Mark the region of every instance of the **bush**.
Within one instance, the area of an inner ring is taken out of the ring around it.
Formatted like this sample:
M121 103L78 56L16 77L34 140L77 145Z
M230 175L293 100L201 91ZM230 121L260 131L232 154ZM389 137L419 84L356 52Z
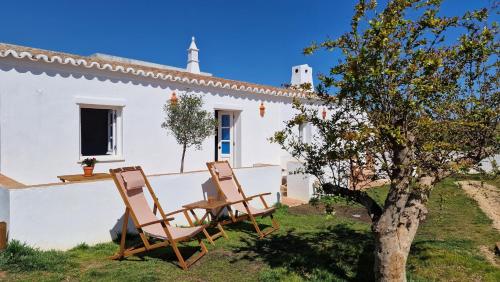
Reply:
M4 251L0 252L0 269L14 272L33 271L58 271L63 269L69 265L69 256L62 252L52 250L50 251L42 251L36 248L31 247L24 243L22 243L16 240L11 240Z
M87 244L83 242L83 243L78 244L77 246L71 249L72 250L86 250L90 249L90 246Z

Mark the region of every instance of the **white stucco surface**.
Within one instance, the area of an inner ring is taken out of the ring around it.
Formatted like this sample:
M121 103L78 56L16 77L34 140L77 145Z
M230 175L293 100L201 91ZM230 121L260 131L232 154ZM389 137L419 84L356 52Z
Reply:
M287 161L287 170L289 174L287 176L287 197L300 200L306 201L310 200L314 193L313 185L315 180L314 176L297 173L295 172L301 167L301 163L297 161Z
M115 235L121 231L124 204L112 180L99 181L70 184L60 184L9 190L0 189L0 222L7 216L9 224L9 240L15 239L33 246L43 249L58 249L63 250L71 248L80 243L93 244L110 241ZM214 193L215 188L211 182L208 171L192 172L191 173L150 176L148 178L163 208L167 212L179 209L184 204L203 199L206 194L203 192ZM278 198L281 179L281 168L277 166L258 167L235 169L236 174L247 196L267 192L273 193L266 198L269 204L275 204ZM183 225L188 224L181 213L176 218L175 224ZM258 199L251 203L259 208L260 204ZM5 211L5 207L10 205L10 213ZM131 223L130 231L134 230Z
M251 166L256 163L279 164L283 156L288 155L276 144L272 144L267 139L283 127L283 122L293 116L290 97L277 96L204 86L196 86L129 75L93 69L84 69L72 66L9 58L3 58L0 62L0 157L0 167L3 174L27 185L56 182L58 175L81 173L80 161L80 144L79 105L104 105L122 107L122 140L123 146L122 155L97 165L96 172L105 172L110 168L134 165L140 165L151 174L178 172L180 166L181 146L160 126L164 119L163 105L169 100L173 91L179 94L187 90L202 95L205 109L214 113L215 109L234 111L238 114L235 166ZM205 162L215 160L215 137L210 137L204 142L202 150L188 149L185 164L185 171L205 169ZM261 117L258 110L262 101L265 106L265 116Z

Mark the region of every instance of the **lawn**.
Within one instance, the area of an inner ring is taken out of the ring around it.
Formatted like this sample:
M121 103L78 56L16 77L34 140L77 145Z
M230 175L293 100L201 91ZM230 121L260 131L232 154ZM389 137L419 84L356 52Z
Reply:
M0 255L0 280L36 280L41 281L70 280L93 281L97 280L112 281L120 280L135 281L301 281L371 281L373 243L366 217L355 218L350 215L361 212L361 208L338 203L336 216L327 217L314 209L305 207L295 208L282 207L276 212L283 229L266 239L258 240L249 224L243 223L226 227L230 239L217 239L215 247L209 246L209 253L186 272L174 265L175 257L170 249L162 249L122 261L113 261L108 259L118 248L114 242L92 246L81 245L67 252L40 252L19 244L11 244L8 251ZM455 186L452 179L448 179L433 191L429 205L430 214L421 227L413 245L408 264L408 277L410 281L500 281L500 270L485 259L480 250L483 245L491 250L495 241L500 240L499 233L490 227L490 221L480 210L474 202ZM381 200L388 190L377 187L369 192ZM180 250L185 253L194 251L193 245L189 245ZM271 223L267 220L260 220L263 225Z

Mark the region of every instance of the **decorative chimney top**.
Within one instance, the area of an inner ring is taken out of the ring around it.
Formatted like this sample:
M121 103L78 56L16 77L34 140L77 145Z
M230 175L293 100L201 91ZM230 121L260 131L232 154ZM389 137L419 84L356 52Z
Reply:
M195 37L193 35L191 43L188 50L188 61L187 65L186 70L191 73L200 74L200 70L198 56L198 52L199 50L196 45L195 41Z
M292 67L291 84L293 86L299 86L305 83L310 83L311 85L311 89L313 89L314 88L312 75L312 68L307 64L302 64L304 65L294 66Z

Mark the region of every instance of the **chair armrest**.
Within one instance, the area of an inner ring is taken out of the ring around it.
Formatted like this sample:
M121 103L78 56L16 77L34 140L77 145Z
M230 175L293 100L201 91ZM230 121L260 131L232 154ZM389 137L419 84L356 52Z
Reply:
M271 195L271 193L269 192L267 193L265 193L259 194L244 198L244 199L232 202L229 202L227 203L231 205L243 202L248 202L252 200L257 197L261 197L267 195Z
M165 219L161 219L145 223L138 226L138 228L140 228L151 225L161 223L168 223L166 222L174 220L174 218L167 218Z
M189 210L185 208L184 209L180 209L169 213L164 214L167 216L169 216L183 212Z
M263 193L255 195L254 195L248 198L254 198L259 197L262 203L267 210L269 207L267 203L264 198L264 196L273 194L270 192L266 192L268 193Z
M250 196L245 199L253 199L253 198L265 196L273 194L270 192L266 192L268 193L263 193Z
M257 197L260 197L263 201L263 196L269 195L273 194L270 192L266 192L268 193L263 193L254 195L249 197L244 198L244 199L232 202L228 202L229 205L231 205L243 202L248 202L252 200Z
M247 202L252 199L248 198L245 198L237 201L229 202L228 201L228 205L231 205L244 202Z
M166 214L166 216L170 216L175 214L182 213L184 214L184 216L192 227L194 226L190 217L189 216L188 212L189 210L188 208L184 208Z

